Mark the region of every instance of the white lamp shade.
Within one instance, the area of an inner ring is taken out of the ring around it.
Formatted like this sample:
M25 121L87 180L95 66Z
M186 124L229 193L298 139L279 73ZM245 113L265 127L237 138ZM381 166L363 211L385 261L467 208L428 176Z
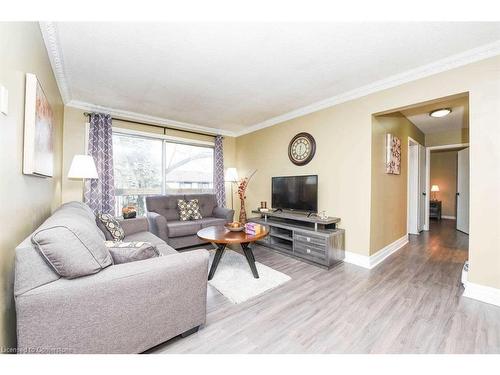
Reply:
M81 179L97 179L98 175L93 157L88 155L74 155L68 174L68 178Z
M440 190L439 191L439 186L437 185L432 185L431 190L431 192L439 192Z
M237 170L236 168L230 167L232 168L227 168L225 176L225 181L232 182L236 182L239 180Z

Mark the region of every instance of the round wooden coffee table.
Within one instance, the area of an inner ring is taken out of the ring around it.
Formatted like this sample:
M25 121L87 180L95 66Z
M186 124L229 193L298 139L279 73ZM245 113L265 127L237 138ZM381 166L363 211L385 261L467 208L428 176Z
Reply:
M240 244L254 277L255 278L259 278L258 272L255 265L255 259L252 251L249 245L254 242L268 235L268 230L264 230L258 234L252 235L247 234L243 231L235 232L230 231L223 226L209 226L211 227L204 228L197 232L198 237L206 241L217 245L217 249L209 273L208 280L212 279L222 256L228 244Z

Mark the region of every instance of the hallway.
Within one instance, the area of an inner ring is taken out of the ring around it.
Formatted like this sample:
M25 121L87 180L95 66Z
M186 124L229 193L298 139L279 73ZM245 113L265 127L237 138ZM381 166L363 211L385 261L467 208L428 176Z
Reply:
M209 285L207 323L199 332L184 339L175 338L151 351L157 353L500 353L500 308L464 297L460 277L463 264L467 257L468 236L454 229L455 221L443 220L439 222L432 222L430 231L417 236L410 236L410 242L375 268L370 270L346 263L328 271L287 257L260 246L255 247L256 260L291 276L292 280L278 288L239 305L233 304Z
M434 248L452 248L461 253L464 257L464 261L467 260L468 250L469 235L456 230L456 220L446 219L438 220L430 219L429 232L423 232L423 237L428 237L427 240L428 245Z

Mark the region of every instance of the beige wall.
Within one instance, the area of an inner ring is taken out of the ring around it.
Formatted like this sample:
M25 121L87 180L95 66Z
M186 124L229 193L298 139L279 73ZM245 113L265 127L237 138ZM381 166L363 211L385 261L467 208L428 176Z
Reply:
M430 181L431 185L439 185L440 190L437 194L437 199L442 202L442 215L447 216L456 217L456 202L457 180L457 151L431 151L430 168Z
M89 118L84 115L84 110L66 106L64 109L64 127L63 156L62 167L63 171L62 188L62 203L75 200L80 202L83 197L83 183L78 180L71 180L66 177L70 167L73 156L77 154L81 154L85 153L85 125ZM157 134L163 134L163 130L159 128L116 120L112 122L114 127ZM231 137L224 137L223 145L224 149L225 165L226 167L235 165L235 139ZM200 135L174 130L167 130L166 135L187 139L207 141L213 141L213 137ZM226 187L227 193L230 186L228 183Z
M15 312L13 300L13 271L15 247L37 227L61 202L61 163L63 104L49 62L38 24L34 23L0 23L0 83L9 90L9 112L7 116L0 114L0 162L1 168L0 195L3 199L0 222L0 347L15 346ZM26 72L36 74L53 109L55 123L54 146L55 150L54 161L54 178L41 178L22 174L24 120L25 76Z
M342 227L346 229L346 250L366 255L370 255L370 229L371 192L371 138L373 114L393 112L401 108L439 98L469 92L469 97L471 181L482 181L471 184L470 219L470 281L500 289L500 194L500 136L498 124L500 117L500 57L495 57L415 81L344 103L237 138L236 143L237 166L243 173L257 167L258 172L248 191L248 207L255 207L261 199L270 201L270 177L276 175L318 173L320 183L319 206L330 214L342 218ZM295 167L287 160L286 149L289 141L298 131L308 131L315 136L318 143L317 157L306 167ZM395 228L373 225L371 230L395 232ZM383 234L384 239L394 236Z
M400 113L395 113L379 116L374 116L372 130L371 171L371 219L370 254L374 254L387 245L407 234L407 197L408 175L408 136L424 146L425 138L423 133ZM386 144L386 137L388 133L395 135L401 140L401 175L385 174ZM388 230L379 230L386 227Z
M440 132L436 133L426 134L425 139L425 146L429 147L432 146L437 146L457 144L463 144L469 142L469 128L462 128L464 129L455 130Z
M260 201L266 201L271 205L271 176L317 174L319 183L318 210L326 210L329 215L340 217L342 221L339 226L346 229L346 247L351 251L362 253L367 252L370 232L368 214L370 195L370 152L371 134L363 125L363 111L360 111L360 101L354 101L330 108L243 136L236 138L236 153L237 165L240 176L248 175L252 170L258 169L248 188L247 199L247 214L250 214L250 210L259 206ZM288 158L288 145L293 135L303 131L309 132L315 139L317 144L316 155L310 163L304 166L295 166ZM368 120L372 119L370 114Z

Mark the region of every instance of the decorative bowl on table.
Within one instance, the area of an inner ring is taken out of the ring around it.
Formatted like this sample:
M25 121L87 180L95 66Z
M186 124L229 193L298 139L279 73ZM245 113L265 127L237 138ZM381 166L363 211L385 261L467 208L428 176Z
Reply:
M244 225L239 222L231 222L233 223L228 223L224 225L227 230L234 232L238 232L244 230Z

